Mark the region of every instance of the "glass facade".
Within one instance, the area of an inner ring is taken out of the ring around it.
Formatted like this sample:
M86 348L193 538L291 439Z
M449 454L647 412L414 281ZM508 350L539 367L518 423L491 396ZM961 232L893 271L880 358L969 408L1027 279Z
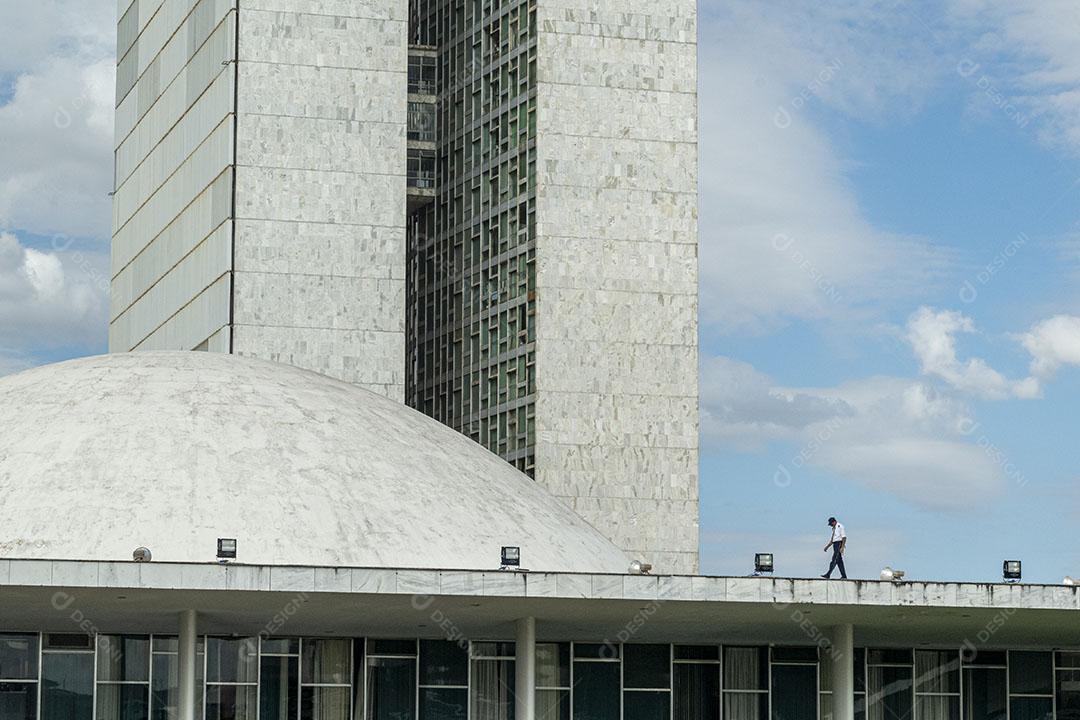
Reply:
M408 639L246 638L205 637L199 639L197 665L197 717L211 720L515 720L515 643ZM536 720L832 720L832 658L812 647L564 643L538 643L536 653ZM858 648L852 658L857 716L897 720L1075 720L1080 717L1080 652L1039 650L986 650L970 657L956 650ZM172 636L0 633L0 720L168 720L177 717L177 640Z
M535 0L413 0L411 10L413 43L429 47L439 38L432 69L418 46L410 66L410 186L423 182L421 148L412 141L432 139L435 174L433 203L425 205L411 198L408 224L407 401L413 407L462 432L528 473L533 471L535 369L536 42L537 38ZM420 100L429 93L437 97L431 133Z

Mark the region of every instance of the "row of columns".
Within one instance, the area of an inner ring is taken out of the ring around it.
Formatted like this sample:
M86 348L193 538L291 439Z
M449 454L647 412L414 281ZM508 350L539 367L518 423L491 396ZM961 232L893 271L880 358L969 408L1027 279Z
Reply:
M833 720L854 720L854 683L853 662L854 642L853 625L847 624L833 627L830 652L833 682ZM536 625L533 617L519 618L516 625L515 677L516 681L515 720L535 720ZM179 617L179 720L195 720L196 704L197 613L193 610L184 610Z

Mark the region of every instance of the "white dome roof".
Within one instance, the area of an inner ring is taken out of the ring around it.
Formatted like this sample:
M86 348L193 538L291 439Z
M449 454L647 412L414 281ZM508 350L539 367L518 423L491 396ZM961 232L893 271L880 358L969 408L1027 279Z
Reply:
M283 565L487 569L498 567L501 545L521 546L522 566L539 571L627 572L628 558L591 526L519 471L467 438L412 409L364 389L289 366L222 354L145 352L91 357L43 367L0 379L0 557L129 561L136 546L150 547L154 561L214 562L217 537L237 538L239 562Z

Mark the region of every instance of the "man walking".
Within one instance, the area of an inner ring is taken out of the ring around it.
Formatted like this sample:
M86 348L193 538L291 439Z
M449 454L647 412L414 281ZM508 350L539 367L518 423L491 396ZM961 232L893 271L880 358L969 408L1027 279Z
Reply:
M827 573L820 576L825 579L830 579L832 573L835 568L839 568L841 579L847 579L843 558L843 554L846 546L846 533L843 525L837 521L836 517L829 517L828 524L832 530L830 539L823 551L828 552L831 546L833 553L831 562Z

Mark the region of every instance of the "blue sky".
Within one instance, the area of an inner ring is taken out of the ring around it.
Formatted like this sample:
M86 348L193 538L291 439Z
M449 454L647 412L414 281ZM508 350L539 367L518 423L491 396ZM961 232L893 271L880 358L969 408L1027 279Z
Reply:
M1023 559L1026 579L1053 582L1080 569L1072 528L1080 517L1076 409L1080 387L1076 245L1080 235L1080 53L1067 38L1080 31L1080 9L1073 3L956 2L952 3L839 3L826 10L802 3L705 3L702 8L702 530L704 570L722 573L748 573L754 551L774 551L781 574L812 575L825 571L825 517L838 515L852 536L848 564L853 575L874 576L887 564L920 578L999 580L1002 559Z
M700 21L702 458L701 487L702 569L711 573L747 574L755 551L774 551L780 574L810 576L825 570L825 517L836 514L849 528L851 575L873 578L884 565L904 568L910 577L996 580L1003 558L1023 559L1026 579L1053 582L1080 571L1080 555L1070 530L1080 519L1080 449L1076 408L1080 399L1080 51L1080 7L1072 0L944 0L935 3L702 0ZM115 4L107 0L45 0L0 5L0 361L0 373L106 349L107 285Z

